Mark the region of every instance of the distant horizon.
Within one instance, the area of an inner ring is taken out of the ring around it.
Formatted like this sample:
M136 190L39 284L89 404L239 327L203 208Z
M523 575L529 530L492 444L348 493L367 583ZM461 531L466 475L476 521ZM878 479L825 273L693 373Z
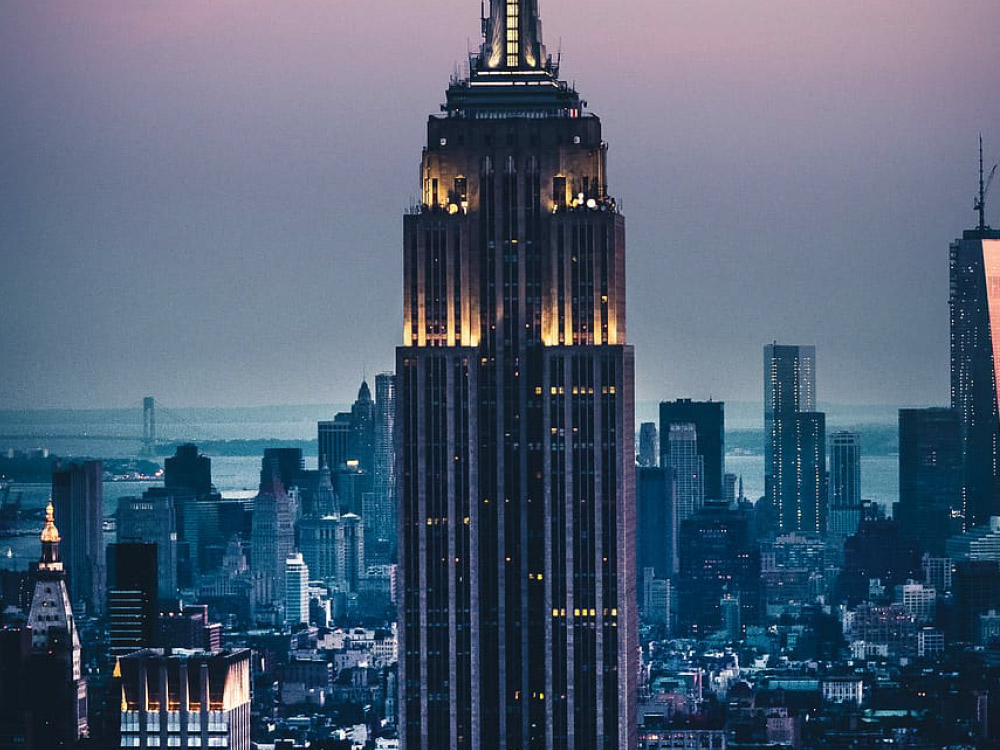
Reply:
M352 401L287 404L274 403L231 406L202 406L198 405L159 407L159 414L166 414L168 422L171 414L193 418L209 423L216 421L241 421L241 417L251 421L255 418L276 418L300 421L319 421L327 418L332 419L336 413L349 411ZM900 404L840 403L820 400L818 410L827 414L828 432L838 429L896 424L899 410L909 408L947 408L948 404ZM112 418L119 425L132 426L141 424L141 402L132 405L81 407L0 408L0 435L4 430L4 423L14 422L19 418L56 420L64 416ZM726 405L726 430L762 429L763 420L763 401L713 399ZM636 431L642 422L659 422L659 403L688 396L677 396L672 398L637 401L635 411Z

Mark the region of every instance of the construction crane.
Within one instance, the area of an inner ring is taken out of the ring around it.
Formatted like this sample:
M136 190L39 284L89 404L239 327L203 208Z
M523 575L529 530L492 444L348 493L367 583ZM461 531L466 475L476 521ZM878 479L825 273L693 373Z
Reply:
M980 133L979 146L979 195L974 201L974 210L978 212L979 216L979 232L985 231L988 228L986 224L986 199L999 165L994 163L988 177L984 181L984 169L983 146L982 136Z

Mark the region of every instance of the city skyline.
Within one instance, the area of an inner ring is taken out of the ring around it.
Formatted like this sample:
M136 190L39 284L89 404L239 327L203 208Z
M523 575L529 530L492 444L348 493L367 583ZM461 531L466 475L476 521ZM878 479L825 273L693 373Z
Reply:
M0 387L0 407L123 406L150 392L173 405L243 405L347 400L334 386L389 367L400 330L398 212L417 194L412 165L419 142L407 127L441 96L431 83L463 61L462 34L476 40L476 10L457 0L429 4L343 7L306 1L275 15L258 3L138 7L107 1L53 12L50 2L1 8L4 70L0 91L11 104L0 161L11 187L0 200L7 228L0 241L11 271L0 285L10 375ZM763 341L807 341L822 350L822 393L842 403L944 404L948 400L946 243L975 223L976 136L983 130L990 164L1000 152L1000 104L978 94L990 86L990 34L1000 10L987 1L945 6L894 2L803 9L786 3L682 5L627 2L602 21L598 6L553 0L542 8L543 22L602 114L631 113L611 120L608 140L616 144L612 176L630 219L630 277L639 402L682 396L740 401L757 398L756 364ZM413 88L398 91L396 69L404 59Z
M148 4L92 0L86 12L41 0L0 16L0 91L0 171L15 187L0 193L0 325L6 365L0 394L0 749L191 747L356 748L366 750L602 750L1000 747L1000 235L984 206L996 171L979 135L974 229L947 209L960 129L1000 109L969 94L995 89L989 34L1000 10L961 0L961 18L928 0L849 1L805 10L789 0L687 3L623 0L610 14L579 0L480 0L478 28L450 76L438 57L477 10L474 0L349 4L305 0L279 8L259 0ZM77 408L39 408L51 392ZM395 340L394 369L382 353Z

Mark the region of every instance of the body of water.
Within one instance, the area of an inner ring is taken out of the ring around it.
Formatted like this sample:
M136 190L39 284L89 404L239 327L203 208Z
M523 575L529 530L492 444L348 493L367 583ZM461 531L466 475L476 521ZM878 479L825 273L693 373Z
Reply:
M861 498L882 504L890 514L892 506L898 499L898 456L861 456ZM743 477L746 497L754 501L764 495L764 457L760 455L731 455L726 457L726 471Z
M46 450L65 458L136 458L141 448L142 415L140 408L103 410L0 411L0 436L16 436L0 440L0 450ZM235 409L159 409L160 442L188 440L195 442L213 440L303 440L315 438L317 420L330 419L342 406L306 406ZM896 456L862 456L862 496L890 509L898 497L898 460ZM257 489L261 457L255 456L212 456L213 483L224 494ZM726 460L726 471L743 477L746 496L754 501L764 494L764 457L760 455L729 455ZM0 539L0 567L24 569L41 554L37 536L33 534ZM50 493L49 484L24 484L12 486L11 497L21 496L26 515L19 529L32 532L41 530L41 515ZM113 516L120 498L137 496L158 483L142 482L106 482L104 486L104 516ZM306 455L306 468L316 468L316 455Z
M23 514L18 530L22 535L0 538L0 569L26 570L30 563L38 560L41 552L39 536L43 523L43 512L51 493L51 485L39 483L13 483L11 487L10 500L20 497ZM256 490L258 486L261 458L253 456L214 457L212 463L214 485L223 495ZM104 517L114 516L121 498L141 496L148 488L162 486L162 482L109 481L103 483ZM105 543L115 542L114 532L105 533ZM316 458L307 457L306 463L308 468L315 468ZM60 525L58 517L55 524Z

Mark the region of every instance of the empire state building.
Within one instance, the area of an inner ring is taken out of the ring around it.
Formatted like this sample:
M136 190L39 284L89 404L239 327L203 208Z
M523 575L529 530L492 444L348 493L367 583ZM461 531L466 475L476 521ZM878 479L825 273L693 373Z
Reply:
M636 744L637 621L635 608L633 350L626 344L624 219L608 191L601 123L574 89L559 78L558 64L545 52L536 0L492 0L483 25L483 45L470 61L469 77L451 80L441 114L429 118L421 166L422 200L404 218L404 342L397 352L397 468L400 485L399 559L401 592L400 734L405 750L561 748L584 750L631 750Z

